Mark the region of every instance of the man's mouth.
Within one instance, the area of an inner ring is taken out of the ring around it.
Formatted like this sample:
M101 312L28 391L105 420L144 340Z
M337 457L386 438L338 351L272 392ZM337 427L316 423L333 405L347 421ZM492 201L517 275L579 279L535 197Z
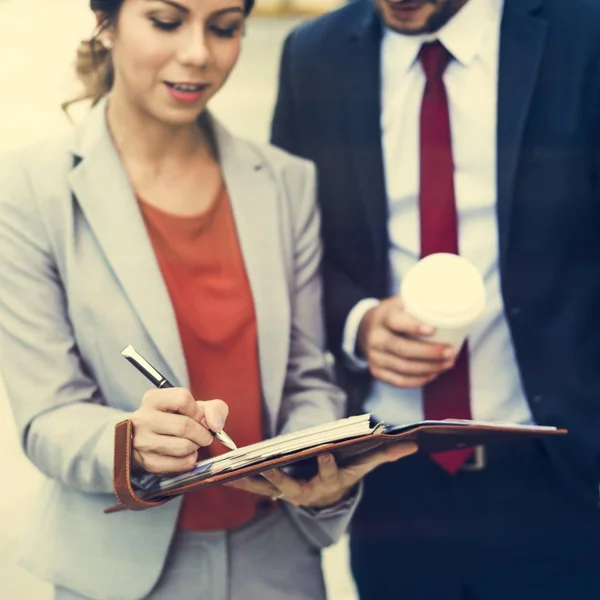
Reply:
M421 0L387 0L387 4L391 6L393 9L408 10L414 10L419 8L428 2L427 1Z

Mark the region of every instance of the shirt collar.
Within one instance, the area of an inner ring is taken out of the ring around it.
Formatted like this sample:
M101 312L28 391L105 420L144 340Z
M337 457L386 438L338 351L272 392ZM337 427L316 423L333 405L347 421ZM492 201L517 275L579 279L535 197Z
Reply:
M428 41L438 40L443 44L459 63L468 67L480 54L490 27L499 27L502 17L504 0L468 0L458 13L436 33L413 36L402 35L386 28L384 35L384 43L393 45L393 54L395 58L395 63L398 69L407 72L417 59L421 46Z

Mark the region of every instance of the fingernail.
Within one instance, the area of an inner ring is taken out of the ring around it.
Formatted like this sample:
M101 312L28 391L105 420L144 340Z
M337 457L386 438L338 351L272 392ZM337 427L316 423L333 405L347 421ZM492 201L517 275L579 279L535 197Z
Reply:
M419 329L420 333L421 333L425 335L430 335L434 333L434 329L431 325L420 325Z
M444 358L448 358L449 359L454 358L455 354L455 352L453 349L449 348L449 349L444 350L443 355Z
M320 456L321 461L325 463L330 463L332 460L332 456L328 454L325 454Z
M219 416L218 414L214 416L212 420L213 420L214 426L217 432L219 432L223 429L224 425L224 419L220 414Z

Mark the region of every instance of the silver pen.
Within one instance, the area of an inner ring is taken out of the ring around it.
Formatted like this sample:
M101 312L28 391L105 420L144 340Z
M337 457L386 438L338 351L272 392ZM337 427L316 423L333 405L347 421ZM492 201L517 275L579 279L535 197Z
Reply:
M124 357L146 377L150 381L159 389L173 388L174 386L129 344L121 353ZM237 449L236 445L230 437L223 431L219 432L215 432L209 429L210 433L224 445L231 450Z

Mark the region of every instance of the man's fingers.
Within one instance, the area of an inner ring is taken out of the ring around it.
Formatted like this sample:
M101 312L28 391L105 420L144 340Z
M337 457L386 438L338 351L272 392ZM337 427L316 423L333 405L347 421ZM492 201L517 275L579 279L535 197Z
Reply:
M444 344L435 343L412 339L403 336L391 334L387 336L381 349L401 358L412 360L443 362L455 359L456 353L454 349Z
M386 305L386 310L383 316L383 323L385 327L394 333L404 335L425 336L433 334L435 330L432 326L423 323L405 311L401 299L396 298Z
M373 351L369 356L371 365L376 368L379 368L395 372L399 375L418 376L424 377L436 375L441 372L448 369L453 365L453 361L440 362L436 361L408 360L385 352L377 351Z
M368 354L370 372L377 379L395 387L404 388L419 388L430 382L442 372L452 368L454 361L454 350L440 344L432 344L406 338L379 330L374 337L375 341ZM445 358L444 354L449 354L452 358Z

